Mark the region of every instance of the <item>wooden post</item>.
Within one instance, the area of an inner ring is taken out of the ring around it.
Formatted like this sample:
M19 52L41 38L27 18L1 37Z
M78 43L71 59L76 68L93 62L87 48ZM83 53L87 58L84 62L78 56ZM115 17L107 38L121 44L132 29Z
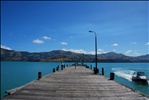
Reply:
M104 75L104 68L102 68L102 75Z
M97 67L97 70L95 66L94 68L94 74L95 74L99 73L99 69Z
M63 70L63 65L61 65L61 70Z
M55 72L55 68L53 68L53 74Z
M86 67L87 68L89 68L88 64Z
M97 68L96 72L97 70L97 73L99 73L99 69Z
M59 64L57 67L57 72L59 69Z
M42 78L42 72L38 72L38 80Z
M58 67L56 67L56 71L58 71Z
M94 74L96 74L96 71L95 73L96 69L94 66Z
M114 80L114 73L112 71L110 74L110 80Z

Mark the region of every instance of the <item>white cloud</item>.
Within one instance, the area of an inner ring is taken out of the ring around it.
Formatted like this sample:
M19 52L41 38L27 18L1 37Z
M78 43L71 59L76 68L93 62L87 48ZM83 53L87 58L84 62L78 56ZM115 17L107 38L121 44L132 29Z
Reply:
M67 45L69 43L63 42L60 43L63 45Z
M127 55L133 51L131 50L129 50L124 53Z
M45 42L44 41L37 39L35 40L32 41L32 42L37 44L41 44Z
M130 44L132 44L136 45L137 43L138 42L133 42Z
M69 51L77 53L92 54L95 54L95 51L91 51L89 52L85 51L82 49L63 49L61 50L68 51Z
M91 51L87 52L86 50L85 54L88 54L95 55L95 51ZM97 53L98 55L98 52Z
M45 36L41 38L43 38L43 39L47 40L51 40L51 38L46 36Z
M62 50L67 51L69 51L77 53L85 53L87 52L82 49L67 49L63 48Z
M102 49L98 49L99 52L105 51Z
M136 51L130 50L129 50L124 53L124 54L128 56L135 56L133 57L137 56L140 56L141 54Z
M69 51L77 53L81 53L88 54L95 55L95 51L86 51L82 49L67 49L63 48L62 50L67 51ZM132 50L129 50L123 53L126 55L129 56L140 56L141 54L137 52ZM102 49L98 49L98 50L97 54L101 54L108 53L106 52ZM114 53L116 50L117 49L113 49Z
M104 49L98 49L98 51L97 54L108 53L104 51ZM95 52L95 51L94 51ZM95 53L94 53L95 54Z
M134 56L141 56L141 54L137 52L134 52Z
M77 53L79 53L90 54L94 55L95 53L95 51L86 51L82 49L66 49L64 48L61 50L74 52ZM102 49L98 49L97 54L106 53L108 52L106 52Z
M1 45L1 48L9 50L11 50L11 48L3 45Z
M148 42L144 45L149 45L149 42Z
M116 43L111 46L118 46L118 44Z
M134 56L140 56L141 54L135 51L134 54Z

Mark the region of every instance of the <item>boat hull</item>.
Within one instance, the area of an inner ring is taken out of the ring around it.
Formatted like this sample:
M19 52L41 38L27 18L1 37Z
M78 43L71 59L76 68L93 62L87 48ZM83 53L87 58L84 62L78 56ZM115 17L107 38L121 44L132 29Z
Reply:
M140 83L147 83L147 79L143 79L132 77L132 81Z

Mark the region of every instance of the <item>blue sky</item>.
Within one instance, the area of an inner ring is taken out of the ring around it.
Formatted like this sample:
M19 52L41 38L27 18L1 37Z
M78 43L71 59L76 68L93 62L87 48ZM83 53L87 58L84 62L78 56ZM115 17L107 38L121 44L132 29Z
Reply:
M142 55L149 54L149 27L148 29L149 18L148 13L149 15L149 1L2 1L1 4L1 47L13 50L21 51L36 52L46 52L54 50L60 50L71 51L80 53L83 52L87 54L94 54L95 47L94 46L94 39L95 35L87 31L91 30L97 33L98 48L98 54L103 53L111 52L113 51L118 53L122 53L126 55L133 56L137 56Z

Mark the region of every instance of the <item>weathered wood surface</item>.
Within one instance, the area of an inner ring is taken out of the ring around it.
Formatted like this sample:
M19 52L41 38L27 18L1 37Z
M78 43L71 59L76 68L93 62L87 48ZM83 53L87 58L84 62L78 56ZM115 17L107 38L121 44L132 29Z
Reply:
M81 67L74 68L76 67L68 67L61 71L56 72L52 74L48 75L43 78L39 79L41 80L36 80L30 83L29 83L22 87L13 94L7 96L2 99L3 100L149 100L149 99L146 95L146 97L138 92L134 91L133 90L122 85L114 81L109 80L103 76L101 75L97 75L93 74L93 71L87 68L79 66Z

